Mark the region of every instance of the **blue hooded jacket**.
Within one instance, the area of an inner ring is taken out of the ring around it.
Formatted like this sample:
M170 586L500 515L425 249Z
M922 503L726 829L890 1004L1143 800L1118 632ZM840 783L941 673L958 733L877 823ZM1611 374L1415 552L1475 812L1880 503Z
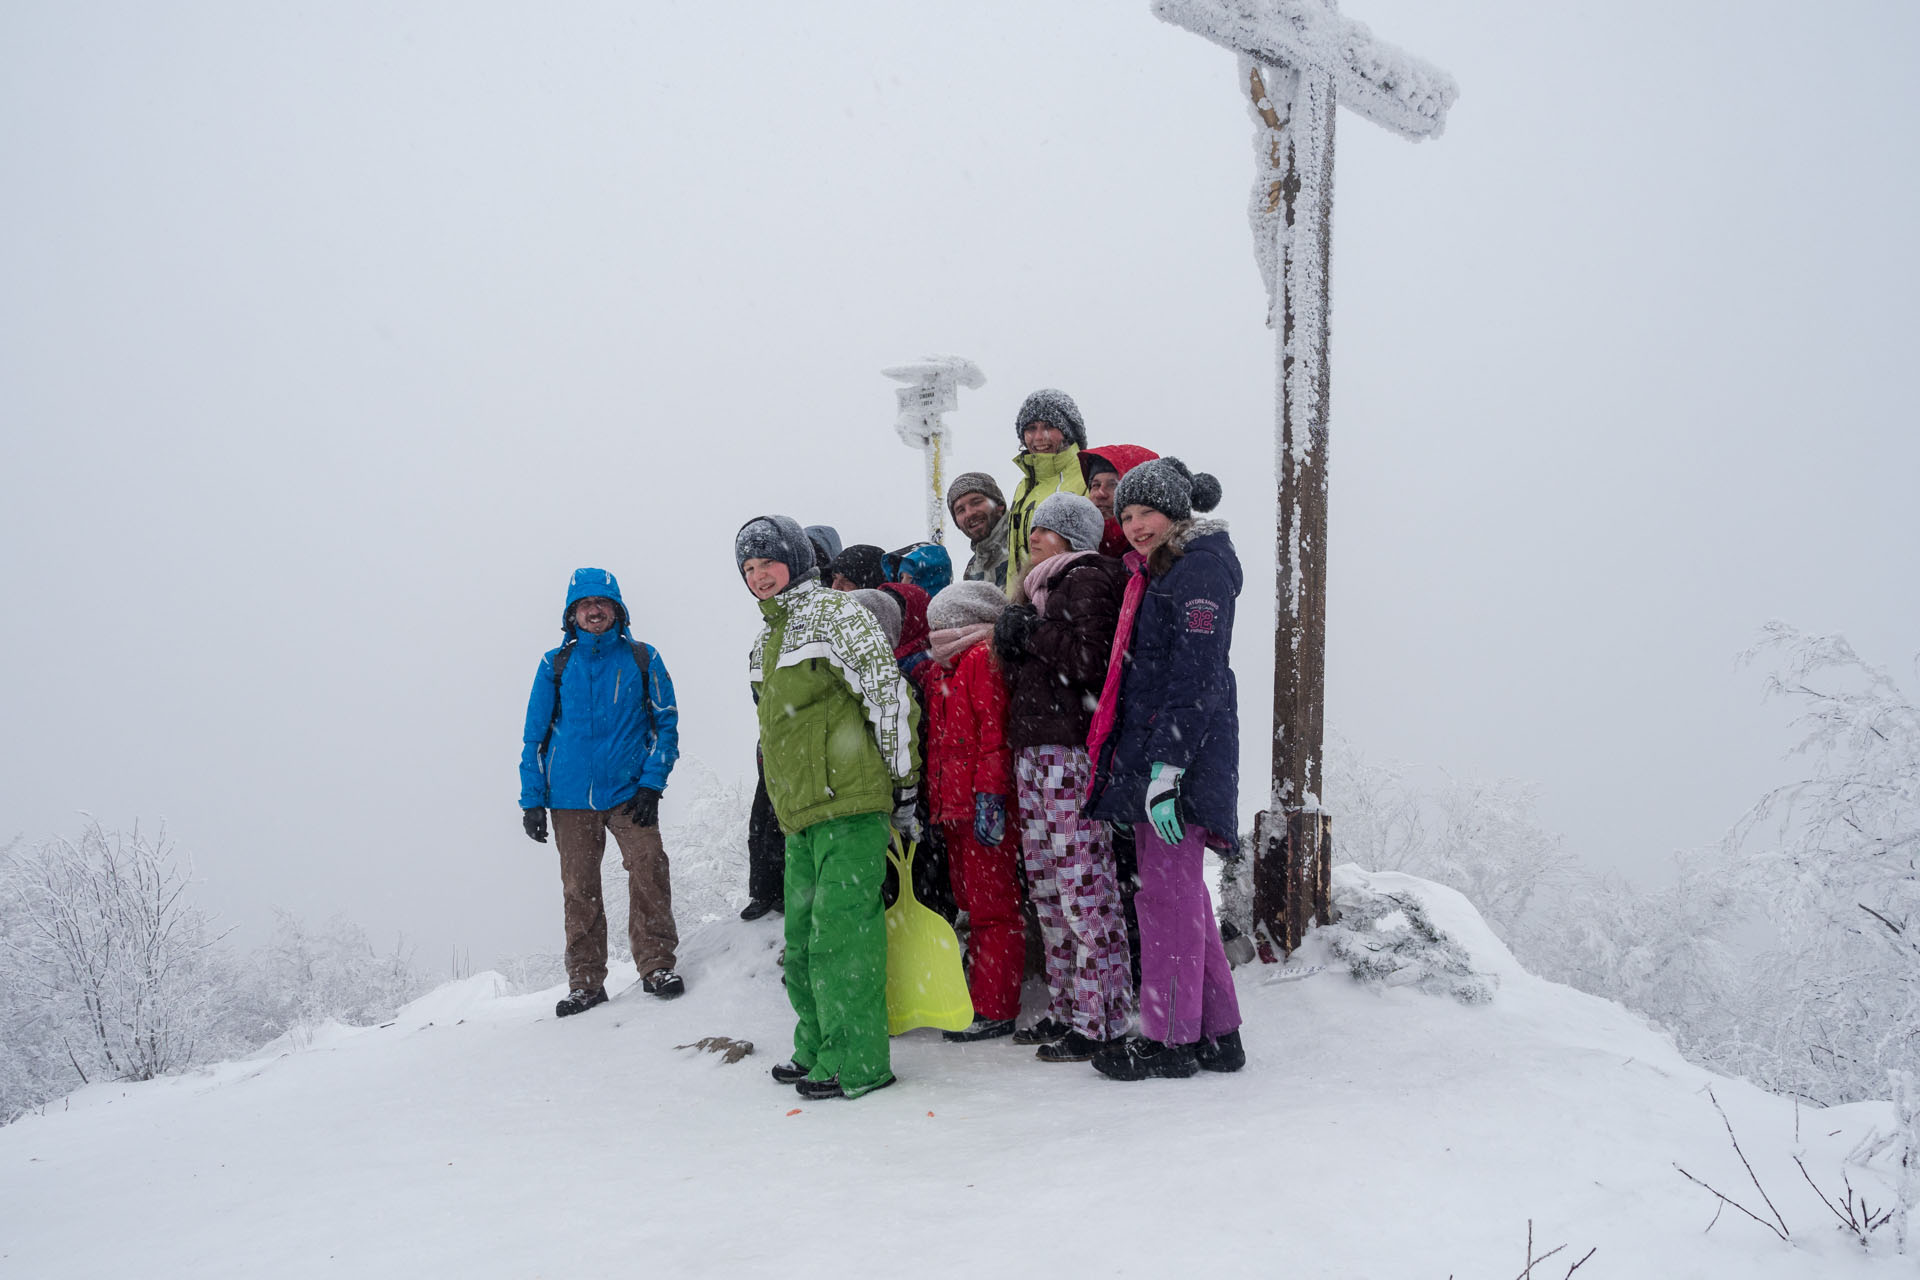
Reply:
M1149 580L1134 625L1121 688L1118 722L1097 763L1088 816L1114 823L1145 823L1145 795L1154 761L1184 768L1179 790L1182 822L1207 828L1210 845L1230 852L1238 847L1237 793L1239 752L1236 681L1230 665L1230 645L1242 571L1224 523L1200 519L1182 536L1177 558L1163 575Z
M523 733L521 808L610 810L628 801L642 786L663 792L677 755L677 709L672 681L656 650L643 644L649 659L644 685L630 638L628 614L613 574L597 568L581 568L572 575L563 616L568 642L544 655L532 686ZM570 620L574 603L598 595L616 603L618 625L599 635L577 631ZM556 689L553 659L570 645L571 649ZM560 713L554 716L556 694Z
M921 587L931 598L950 585L953 579L952 561L944 545L923 542L911 545L883 556L883 569L889 581L907 583Z

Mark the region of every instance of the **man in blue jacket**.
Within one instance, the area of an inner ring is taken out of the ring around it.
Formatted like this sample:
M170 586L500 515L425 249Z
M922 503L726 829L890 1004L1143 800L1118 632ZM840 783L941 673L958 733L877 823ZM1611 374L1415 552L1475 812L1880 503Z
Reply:
M569 994L555 1006L557 1016L569 1016L606 1001L607 923L602 894L601 867L607 832L613 833L629 876L629 940L645 992L668 999L684 993L684 982L674 970L678 937L672 911L669 865L658 827L658 804L677 753L677 711L671 679L656 650L629 635L629 618L614 575L599 568L581 568L572 575L563 614L564 644L544 655L528 701L521 762L523 825L530 839L546 843L550 808L563 885Z

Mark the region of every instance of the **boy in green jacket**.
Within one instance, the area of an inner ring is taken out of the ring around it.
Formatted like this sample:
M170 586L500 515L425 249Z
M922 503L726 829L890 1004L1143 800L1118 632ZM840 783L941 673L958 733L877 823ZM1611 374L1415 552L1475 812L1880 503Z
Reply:
M810 544L797 522L785 516L764 516L748 521L736 535L736 563L767 621L749 657L768 792L785 837L785 983L797 1017L793 1059L772 1069L773 1078L809 1098L854 1097L891 1084L885 993L886 943L881 893L890 822L909 832L914 824L916 703L876 618L849 595L822 587Z

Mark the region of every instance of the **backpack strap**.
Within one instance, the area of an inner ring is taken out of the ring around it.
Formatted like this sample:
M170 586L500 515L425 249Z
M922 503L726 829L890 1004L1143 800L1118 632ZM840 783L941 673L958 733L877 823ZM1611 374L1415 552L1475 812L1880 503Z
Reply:
M576 641L569 639L552 659L552 681L554 685L554 702L541 751L544 758L560 713L560 687L563 674L573 651ZM629 638L627 642L640 670L642 704L651 725L652 713L650 702L650 654L646 644Z
M649 725L652 721L652 711L650 699L650 653L646 644L630 637L627 641L640 671L642 704L648 716Z
M562 675L571 655L575 641L569 639L554 656L551 661L552 673L551 679L554 686L554 698L546 733L542 740L541 757L545 759L560 712L560 686Z

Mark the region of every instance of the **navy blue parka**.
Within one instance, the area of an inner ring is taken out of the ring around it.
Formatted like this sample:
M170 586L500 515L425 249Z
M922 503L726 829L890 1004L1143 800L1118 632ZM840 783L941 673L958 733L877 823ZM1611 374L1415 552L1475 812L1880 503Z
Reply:
M1087 811L1092 818L1130 824L1146 822L1145 795L1153 762L1163 762L1182 769L1179 810L1183 823L1206 828L1211 846L1229 851L1238 849L1238 782L1239 744L1236 683L1229 658L1236 602L1244 577L1224 522L1201 519L1174 534L1166 545L1174 560L1164 573L1149 580L1133 626L1116 727L1102 749Z

